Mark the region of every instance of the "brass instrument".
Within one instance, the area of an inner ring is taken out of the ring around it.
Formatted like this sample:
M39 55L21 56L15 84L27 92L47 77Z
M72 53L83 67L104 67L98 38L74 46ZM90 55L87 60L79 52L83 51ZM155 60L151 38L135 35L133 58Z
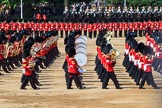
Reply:
M3 57L6 58L7 58L9 51L10 48L9 45L10 47L9 42L7 42L4 46L4 50Z
M117 59L119 56L120 55L119 51L115 49L111 49L110 52L111 58L113 59Z

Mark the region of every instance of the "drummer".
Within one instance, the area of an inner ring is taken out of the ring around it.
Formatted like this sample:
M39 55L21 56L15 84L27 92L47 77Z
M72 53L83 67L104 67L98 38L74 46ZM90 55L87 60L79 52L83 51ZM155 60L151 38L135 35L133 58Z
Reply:
M78 65L75 59L74 58L74 57L76 53L76 52L75 48L69 48L68 55L69 56L68 61L68 69L69 77L67 83L67 89L74 89L70 86L72 85L73 78L78 89L79 88L80 89L84 89L86 87L83 87L81 81L79 79L80 73L78 71L79 66Z

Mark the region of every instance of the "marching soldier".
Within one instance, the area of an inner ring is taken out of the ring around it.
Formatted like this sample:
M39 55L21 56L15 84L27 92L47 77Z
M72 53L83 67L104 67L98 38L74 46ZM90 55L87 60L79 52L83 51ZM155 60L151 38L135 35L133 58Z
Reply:
M119 22L119 26L118 24L119 28L119 37L122 37L122 33L124 26L123 27L123 22Z
M71 48L70 47L69 52L68 56L69 54L68 64L68 68L69 76L67 85L67 89L72 89L71 84L72 86L72 80L74 79L76 86L80 89L84 89L84 88L81 83L79 79L80 72L79 74L78 70L79 66L78 66L77 62L74 58L74 56L76 53L75 48Z
M23 74L24 78L23 78L21 87L19 88L23 90L23 89L27 89L25 88L28 83L28 81L29 81L31 85L34 90L38 90L40 88L36 87L33 75L33 70L34 64L32 64L33 59L30 55L30 50L28 49L24 49L22 61L23 70Z
M144 88L143 87L145 83L145 81L148 81L152 86L153 87L155 88L153 89L160 89L155 83L153 78L152 71L151 63L153 62L153 58L150 57L148 50L149 50L148 47L144 49L147 51L145 51L144 64L144 73L142 77L142 79L139 86L139 89L146 89Z
M110 51L112 48L111 44L109 44L105 46L103 50L103 53L106 55L102 56L101 62L106 71L104 74L103 79L102 85L102 89L107 89L107 87L110 77L111 79L115 85L116 89L123 89L120 87L115 74L114 71L114 67L116 63L116 60L112 57L114 56L110 54Z

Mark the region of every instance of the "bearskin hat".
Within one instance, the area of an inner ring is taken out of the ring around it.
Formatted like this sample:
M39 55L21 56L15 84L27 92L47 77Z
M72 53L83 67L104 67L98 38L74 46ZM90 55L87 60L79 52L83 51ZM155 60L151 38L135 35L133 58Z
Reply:
M76 53L76 52L75 48L69 48L68 53L69 57L73 57Z
M148 54L151 55L153 54L153 52L152 48L148 47L149 46L144 46L143 50L143 54L146 55Z
M100 45L98 45L102 48L106 46L107 42L107 41L104 37L102 40L101 38Z
M142 42L141 42L138 44L138 48L137 48L140 53L142 53L145 46L146 45Z

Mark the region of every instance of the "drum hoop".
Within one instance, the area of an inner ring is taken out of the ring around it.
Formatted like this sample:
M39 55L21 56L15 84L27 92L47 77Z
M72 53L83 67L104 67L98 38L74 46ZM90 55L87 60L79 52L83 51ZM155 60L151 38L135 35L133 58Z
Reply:
M81 47L82 48L86 49L85 50L87 49L83 46L79 46L75 48L76 50Z

